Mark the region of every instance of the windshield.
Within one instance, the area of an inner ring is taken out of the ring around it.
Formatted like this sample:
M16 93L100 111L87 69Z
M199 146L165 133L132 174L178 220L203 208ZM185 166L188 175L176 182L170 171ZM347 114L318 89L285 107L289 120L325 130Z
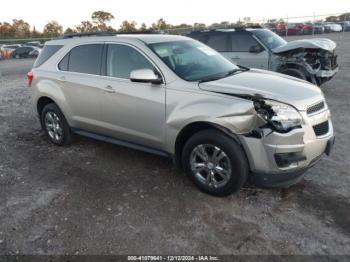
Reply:
M207 46L199 42L192 40L182 41L166 42L150 44L149 47L161 58L163 62L181 78L188 81L201 81L207 79L211 79L224 77L234 70L239 70L239 67L238 67L229 61L214 50Z
M253 33L262 43L270 49L273 49L281 46L286 44L287 42L282 38L273 32L269 30L263 29L265 30L254 30Z

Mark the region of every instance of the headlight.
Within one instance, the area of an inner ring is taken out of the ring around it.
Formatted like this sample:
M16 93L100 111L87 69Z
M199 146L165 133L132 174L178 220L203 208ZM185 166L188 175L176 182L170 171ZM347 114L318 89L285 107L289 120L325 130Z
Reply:
M279 132L285 133L295 128L301 127L303 121L301 116L297 110L291 106L278 102L270 100L262 100L254 102L256 111L262 116L267 123L271 125L272 128Z

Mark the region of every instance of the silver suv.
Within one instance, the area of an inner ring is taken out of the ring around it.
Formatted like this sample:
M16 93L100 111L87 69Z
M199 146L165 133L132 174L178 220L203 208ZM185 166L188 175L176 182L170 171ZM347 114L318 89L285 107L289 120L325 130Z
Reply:
M209 47L195 40L181 36L159 35L129 35L107 36L88 34L67 36L60 39L47 42L28 77L35 108L40 117L41 124L51 142L57 145L66 145L71 143L73 133L156 154L172 157L177 165L181 167L201 190L214 195L222 196L230 194L240 189L248 179L260 186L288 186L299 181L305 171L319 160L323 153L329 154L334 141L330 113L321 90L308 82L288 76L262 70L238 67Z

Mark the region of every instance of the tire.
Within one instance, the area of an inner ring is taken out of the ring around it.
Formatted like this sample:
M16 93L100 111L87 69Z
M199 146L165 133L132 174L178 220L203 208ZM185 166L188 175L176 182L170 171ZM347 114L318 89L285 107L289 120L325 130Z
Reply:
M300 79L305 80L307 81L307 77L306 73L302 70L294 68L286 68L288 69L284 69L280 72L283 74L284 74L295 77Z
M246 157L241 147L237 144L235 140L221 132L213 129L207 129L199 132L190 137L183 148L182 155L182 165L186 173L200 190L215 196L226 196L236 192L245 184L248 176L249 170ZM203 154L197 152L202 152L203 148L208 157L206 161L204 159ZM196 165L198 169L194 169ZM225 173L225 177L221 175Z
M72 133L68 124L63 114L56 104L50 103L45 106L42 111L40 117L42 126L44 130L49 141L56 145L60 146L69 145L72 141Z

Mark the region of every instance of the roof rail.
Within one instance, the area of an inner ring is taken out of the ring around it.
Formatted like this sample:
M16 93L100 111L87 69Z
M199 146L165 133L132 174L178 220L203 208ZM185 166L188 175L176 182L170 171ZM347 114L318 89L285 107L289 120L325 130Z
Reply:
M83 37L100 36L114 36L117 34L110 32L85 32L81 33L78 33L66 34L60 37L59 39L69 39L77 37Z

